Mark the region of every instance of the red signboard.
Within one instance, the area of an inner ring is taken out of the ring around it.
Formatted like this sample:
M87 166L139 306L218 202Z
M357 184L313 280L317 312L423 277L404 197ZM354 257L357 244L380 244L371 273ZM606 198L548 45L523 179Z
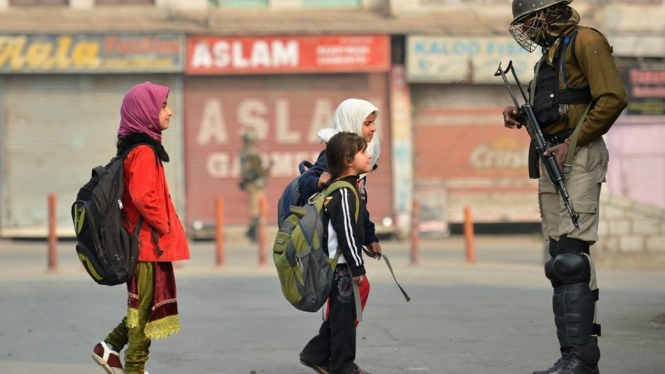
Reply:
M628 105L626 113L632 115L661 116L665 114L665 103L663 99L665 99L665 69L652 69L630 68L624 78L625 85L628 93Z
M188 38L187 59L186 74L259 74L282 73L335 72L367 72L388 71L390 66L390 38L386 36L320 36L266 37L218 37L196 36Z

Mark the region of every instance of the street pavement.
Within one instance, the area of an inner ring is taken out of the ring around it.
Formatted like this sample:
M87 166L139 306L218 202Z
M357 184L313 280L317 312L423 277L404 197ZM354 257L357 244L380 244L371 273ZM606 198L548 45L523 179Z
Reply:
M543 245L537 236L476 236L476 262L469 265L465 262L464 237L420 240L417 265L410 262L409 242L384 241L383 250L390 257L396 277L413 300L406 304L383 261L366 260L372 288L369 301L357 334L357 364L374 374L443 373L530 374L533 370L548 367L557 359L558 348L551 310L551 288L542 271ZM176 271L182 332L165 340L153 341L146 369L152 374L200 373L247 374L305 374L314 372L298 363L300 349L318 330L322 314L300 312L284 301L269 252L265 266L258 266L258 247L238 235L227 237L223 268L216 267L215 242L191 242L192 259L178 264ZM58 242L57 271L47 271L47 244L43 241L0 240L0 368L0 374L104 374L90 357L91 349L119 322L125 312L126 289L122 286L108 287L95 284L76 260L73 241ZM621 271L599 268L598 275L600 290L598 320L602 325L600 372L604 374L665 374L665 272Z

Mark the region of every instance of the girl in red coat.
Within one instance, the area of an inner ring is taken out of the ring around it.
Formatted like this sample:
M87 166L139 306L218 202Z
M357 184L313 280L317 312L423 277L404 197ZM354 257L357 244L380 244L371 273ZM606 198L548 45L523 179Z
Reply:
M92 357L109 374L147 374L144 369L152 339L165 338L179 331L179 323L174 272L172 262L189 259L189 248L183 227L176 213L165 178L163 162L169 162L169 157L161 142L163 130L168 129L172 112L166 103L170 88L145 82L131 88L123 99L117 145L117 155L130 147L140 144L131 151L124 161L124 191L122 199L123 207L127 220L124 224L132 233L142 216L143 221L139 234L139 259L133 278L127 283L128 293L128 313L103 341L94 347ZM118 353L126 346L124 370Z

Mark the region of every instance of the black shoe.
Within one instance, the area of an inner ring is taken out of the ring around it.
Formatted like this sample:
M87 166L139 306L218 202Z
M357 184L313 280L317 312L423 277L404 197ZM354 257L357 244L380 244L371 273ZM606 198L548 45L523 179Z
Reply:
M357 366L355 366L355 368L348 374L372 374L362 369Z
M591 365L582 361L574 355L572 355L569 361L566 362L562 367L551 374L599 374L598 364Z
M317 364L301 356L300 359L300 363L312 369L316 372L320 374L328 374L329 372L329 366L326 364Z
M255 243L257 242L257 231L255 226L251 226L246 232L245 235L249 240Z
M553 366L547 369L533 372L533 374L551 374L555 373L560 369L571 359L571 355L568 353L563 353L561 357L553 364Z

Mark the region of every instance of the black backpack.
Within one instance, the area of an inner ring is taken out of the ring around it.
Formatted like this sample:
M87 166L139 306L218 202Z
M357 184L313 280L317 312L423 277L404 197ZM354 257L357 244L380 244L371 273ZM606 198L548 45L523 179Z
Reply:
M141 144L135 144L127 149L120 155L115 157L105 166L98 166L92 169L92 178L78 192L76 200L72 205L71 213L77 238L76 251L79 259L91 277L99 284L111 286L125 283L132 277L138 258L138 237L143 221L142 215L132 233L122 225L122 220L127 220L122 210L122 198L124 187L123 161L132 150Z

